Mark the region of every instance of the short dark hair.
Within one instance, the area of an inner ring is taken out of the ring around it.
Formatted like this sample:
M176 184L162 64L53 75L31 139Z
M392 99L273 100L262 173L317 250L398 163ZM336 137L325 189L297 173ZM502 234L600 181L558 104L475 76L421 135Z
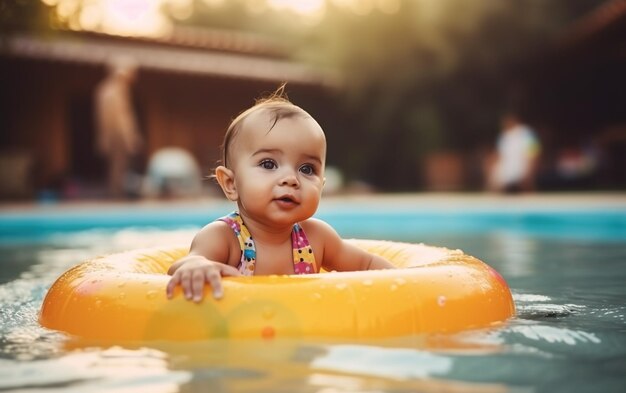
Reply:
M243 122L250 114L262 111L269 112L271 117L271 124L267 131L271 131L277 122L281 119L299 116L306 117L311 117L305 110L295 105L289 100L285 91L286 83L283 83L272 93L268 96L256 100L254 105L241 113L231 122L225 133L223 143L221 147L221 164L228 167L229 161L229 149L234 139L243 127Z

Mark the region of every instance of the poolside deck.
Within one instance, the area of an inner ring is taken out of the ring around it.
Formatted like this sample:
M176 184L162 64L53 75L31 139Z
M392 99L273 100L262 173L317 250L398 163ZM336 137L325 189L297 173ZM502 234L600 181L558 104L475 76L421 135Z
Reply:
M399 208L405 207L441 210L470 210L474 209L521 210L603 209L626 209L626 192L578 193L539 193L515 195L504 195L484 193L425 193L363 194L344 194L323 196L320 208L343 206L370 208L374 206L393 206ZM76 200L40 203L36 202L8 202L0 203L0 213L34 213L38 211L55 212L84 210L88 211L126 208L147 209L189 209L196 208L201 211L205 208L227 207L232 205L222 197L204 197L192 199L161 199L126 201L100 200Z

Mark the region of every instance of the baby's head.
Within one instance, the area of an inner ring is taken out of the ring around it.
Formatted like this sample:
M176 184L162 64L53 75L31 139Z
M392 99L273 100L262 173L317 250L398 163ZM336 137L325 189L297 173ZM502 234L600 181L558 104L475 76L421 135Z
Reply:
M233 156L233 146L244 129L254 128L253 132L269 133L278 122L284 119L305 119L315 122L312 116L308 114L305 110L293 104L287 97L284 91L284 84L273 93L269 97L260 99L256 101L255 105L249 108L237 116L230 124L225 134L221 152L221 165L228 167L232 164Z
M216 168L215 176L227 198L238 203L240 214L273 222L291 225L309 218L314 214L318 206L324 184L324 174L326 154L326 140L322 128L307 112L292 103L283 95L281 88L269 98L258 101L255 105L238 116L231 124L226 133L222 150L222 164Z

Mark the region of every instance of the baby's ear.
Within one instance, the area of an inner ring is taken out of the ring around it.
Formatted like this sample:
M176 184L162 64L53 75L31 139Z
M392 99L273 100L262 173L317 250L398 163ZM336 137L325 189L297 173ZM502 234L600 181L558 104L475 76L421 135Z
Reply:
M224 193L227 198L232 201L238 201L238 194L235 185L234 179L234 175L233 171L223 166L218 166L215 171L215 176L217 181Z

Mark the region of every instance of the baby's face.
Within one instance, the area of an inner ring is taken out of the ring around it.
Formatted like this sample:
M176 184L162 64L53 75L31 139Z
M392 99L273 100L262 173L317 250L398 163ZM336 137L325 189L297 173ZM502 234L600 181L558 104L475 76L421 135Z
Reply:
M266 224L279 225L292 225L311 217L317 209L324 183L324 174L326 150L326 141L323 131L317 122L309 117L298 116L280 119L270 131L272 120L268 113L260 111L251 114L244 121L242 128L231 144L229 154L232 159L230 167L234 174L235 184L239 198L238 202L240 211L244 218L257 220Z

